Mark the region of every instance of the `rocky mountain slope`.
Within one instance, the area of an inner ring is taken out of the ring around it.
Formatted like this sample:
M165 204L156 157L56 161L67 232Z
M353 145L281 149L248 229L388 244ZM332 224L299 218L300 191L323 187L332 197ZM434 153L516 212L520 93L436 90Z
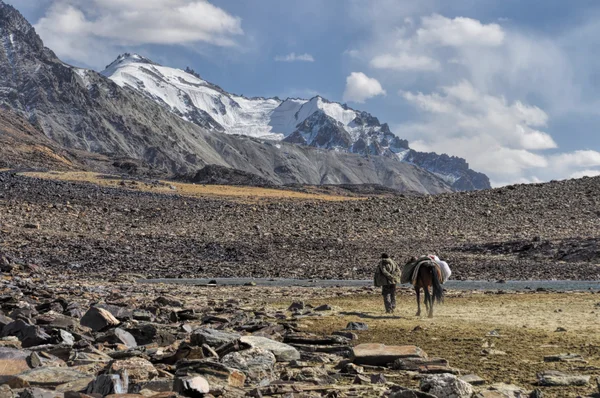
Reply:
M101 73L123 87L132 88L184 119L203 127L227 133L274 139L297 144L364 155L382 156L417 165L439 176L457 190L470 190L490 188L489 180L485 175L471 170L465 160L445 155L419 153L409 148L409 143L393 134L387 124L381 124L377 118L368 113L351 109L347 105L331 102L319 96L309 99L248 98L226 92L222 88L203 79L192 69L183 70L162 66L138 54L122 54Z
M296 145L284 142L275 144L268 141L219 133L219 126L208 118L206 124L188 122L137 91L121 87L99 73L70 66L59 60L52 51L46 48L33 28L18 11L0 0L0 103L11 110L22 115L62 147L96 153L112 158L130 158L150 164L157 170L177 174L192 173L210 164L243 170L275 183L324 184L379 184L402 190L410 190L426 193L437 193L452 190L448 183L421 168L380 157L365 159L358 155ZM207 116L199 113L198 118Z

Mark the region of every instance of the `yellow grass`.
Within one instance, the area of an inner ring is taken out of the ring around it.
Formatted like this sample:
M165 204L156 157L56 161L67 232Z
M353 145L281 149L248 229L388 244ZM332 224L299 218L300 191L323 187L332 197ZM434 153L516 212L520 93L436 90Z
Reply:
M115 187L166 194L177 194L192 197L226 197L244 200L273 199L308 200L341 201L359 199L343 196L306 193L284 190L255 187L210 185L202 185L165 181L158 185L153 185L148 183L130 180L123 180L116 176L112 178L102 178L103 174L92 172L65 172L52 171L48 172L26 172L21 175L37 178L94 183L102 186ZM177 188L172 190L171 186Z
M553 294L508 294L504 295L458 294L454 293L447 297L445 303L436 307L436 313L433 319L415 316L416 304L414 296L405 294L399 296L397 313L392 316L384 314L382 296L355 296L310 302L315 306L327 302L337 309L337 315L302 320L304 330L320 334L328 334L344 328L351 321L367 322L369 331L360 332L358 343L382 343L390 345L414 344L420 347L432 357L441 357L449 360L451 365L468 373L475 373L492 383L513 383L529 389L535 389L536 373L552 369L570 373L592 375L592 384L583 387L543 388L545 397L568 397L585 396L595 391L595 377L599 375L600 363L600 313L598 306L599 296L589 293ZM544 356L570 352L580 354L587 360L589 364L556 362L544 362ZM506 354L486 355L482 351L489 346ZM487 337L491 330L498 330L500 337ZM398 380L405 384L418 383L412 380ZM556 332L558 327L566 328L566 332Z

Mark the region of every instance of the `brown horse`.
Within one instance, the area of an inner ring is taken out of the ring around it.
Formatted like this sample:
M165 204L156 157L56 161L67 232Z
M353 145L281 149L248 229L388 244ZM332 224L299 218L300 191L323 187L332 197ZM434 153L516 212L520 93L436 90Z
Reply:
M420 291L421 287L424 291L424 300L429 318L433 318L433 310L434 302L442 303L444 292L441 283L441 279L442 279L439 267L434 262L423 262L420 267L414 285L418 307L417 317L421 315ZM430 292L430 287L432 287L432 292Z

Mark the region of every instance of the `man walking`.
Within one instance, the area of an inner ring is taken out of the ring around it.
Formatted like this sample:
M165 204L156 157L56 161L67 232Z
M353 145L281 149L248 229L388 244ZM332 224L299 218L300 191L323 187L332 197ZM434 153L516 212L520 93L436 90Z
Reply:
M399 282L401 278L401 271L394 261L385 253L382 255L374 276L374 282L376 287L382 287L382 292L386 313L393 313L396 306L396 286Z

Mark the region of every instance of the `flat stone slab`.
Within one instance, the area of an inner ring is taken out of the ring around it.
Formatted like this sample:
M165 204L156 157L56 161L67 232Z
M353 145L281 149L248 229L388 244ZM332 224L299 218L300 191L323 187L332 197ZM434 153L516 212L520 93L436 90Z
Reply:
M1 384L9 380L12 376L26 371L30 369L27 359L31 353L31 352L24 350L19 350L7 347L0 347L0 384Z
M353 363L362 365L385 366L401 358L427 358L427 354L418 347L409 345L405 346L387 346L383 344L360 344L352 349L350 357Z
M479 376L474 374L469 374L459 377L459 378L464 381L474 386L478 386L483 385L487 382L485 380Z
M574 375L568 374L561 372L552 370L543 372L537 375L539 384L545 386L585 386L589 384L591 377L587 375Z
M260 348L264 350L272 352L275 356L278 362L288 362L300 359L300 354L297 349L287 344L281 343L267 338L256 336L243 336L240 340L242 343L250 345L251 347Z
M42 368L33 369L14 376L6 383L13 388L39 387L42 388L54 388L61 385L78 381L82 381L84 385L90 382L95 378L86 374L66 368L46 367L40 367Z

